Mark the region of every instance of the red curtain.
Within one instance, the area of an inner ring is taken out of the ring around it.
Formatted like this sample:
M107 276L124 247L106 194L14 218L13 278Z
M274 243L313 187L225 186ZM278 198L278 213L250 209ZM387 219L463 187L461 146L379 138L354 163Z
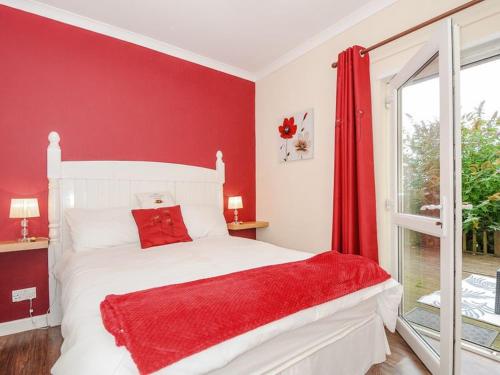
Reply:
M332 238L332 249L343 253L358 254L369 258L378 261L378 254L375 191L373 157L373 149L369 57L367 53L361 56L360 52L364 47L354 46L340 53L338 57L335 136L334 207Z

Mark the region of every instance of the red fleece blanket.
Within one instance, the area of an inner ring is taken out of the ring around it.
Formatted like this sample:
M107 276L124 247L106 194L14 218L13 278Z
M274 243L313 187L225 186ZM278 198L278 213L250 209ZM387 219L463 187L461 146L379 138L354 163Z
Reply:
M345 255L330 251L305 260L257 268L190 282L165 286L121 295L108 295L100 306L104 326L114 337L118 346L125 345L142 375L151 373L193 354L256 328L307 308L315 306L387 280L390 276L373 261L354 255Z

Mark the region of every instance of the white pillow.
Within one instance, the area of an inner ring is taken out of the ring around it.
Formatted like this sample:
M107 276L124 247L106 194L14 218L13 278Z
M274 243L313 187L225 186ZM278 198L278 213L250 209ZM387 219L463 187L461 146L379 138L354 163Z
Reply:
M211 236L222 235L228 235L227 224L220 208L212 205L197 205L181 204L181 210L184 222L187 228L189 236L194 240L195 239Z
M163 207L170 207L176 205L174 200L170 192L167 191L163 192L157 192L141 193L135 194L139 202L140 207L144 209L158 208Z
M72 240L73 250L77 252L98 248L104 248L139 243L139 238L137 226L129 208L90 209L72 208L66 210L65 217L70 229Z

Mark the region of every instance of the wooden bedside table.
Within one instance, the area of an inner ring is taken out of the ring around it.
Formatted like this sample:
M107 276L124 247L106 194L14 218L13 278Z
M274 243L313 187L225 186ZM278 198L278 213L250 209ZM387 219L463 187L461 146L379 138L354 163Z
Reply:
M265 221L249 221L247 222L241 222L237 224L233 223L234 222L228 223L227 222L227 226L229 230L236 230L234 231L240 230L255 229L268 227L269 226L269 222Z
M39 237L34 241L30 242L10 241L0 241L0 253L29 250L44 249L48 248L48 238Z

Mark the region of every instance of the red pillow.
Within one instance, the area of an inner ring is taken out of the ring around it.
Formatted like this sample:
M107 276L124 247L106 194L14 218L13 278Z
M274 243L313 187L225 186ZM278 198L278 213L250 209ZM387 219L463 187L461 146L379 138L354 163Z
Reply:
M189 235L186 227L183 221L181 210L179 205L176 206L159 208L155 209L143 209L131 210L138 228L141 245L143 249L156 246L180 242L187 242L192 241Z

